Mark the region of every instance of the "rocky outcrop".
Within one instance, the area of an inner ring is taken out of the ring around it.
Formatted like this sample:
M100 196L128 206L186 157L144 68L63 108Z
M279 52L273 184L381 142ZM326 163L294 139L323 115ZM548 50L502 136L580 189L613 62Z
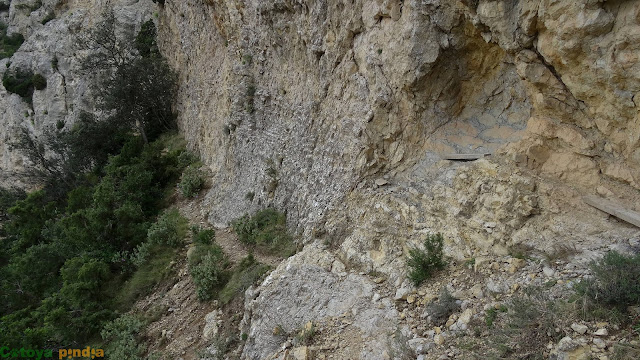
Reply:
M637 110L633 101L637 80L624 72L634 66L633 54L638 8L637 2L547 1L408 1L304 2L193 1L169 2L158 8L162 47L174 66L180 70L182 86L178 105L181 127L190 143L214 171L216 186L210 191L211 221L221 225L245 212L269 205L285 208L298 231L308 236L331 217L327 215L355 188L370 187L378 176L392 178L432 155L445 152L501 152L510 155L509 164L524 166L543 176L590 189L610 180L636 186ZM252 201L245 200L246 193L256 193Z
M43 11L21 12L16 8L25 1L14 0L7 16L11 30L23 33L28 39L14 58L0 62L0 71L22 65L44 74L50 86L36 93L32 110L15 95L0 91L2 137L0 141L2 177L23 166L20 155L8 151L7 142L16 126L26 126L36 132L57 121L72 122L76 110L91 106L86 96L87 84L78 73L71 38L92 23L93 8L114 4L125 29L132 29L156 7L160 49L180 75L180 88L176 106L182 133L214 175L206 198L209 221L221 226L246 213L272 205L286 212L291 225L307 246L303 253L278 267L263 285L247 294L243 331L248 334L245 358L277 357L282 345L271 333L277 324L289 332L311 320L325 324L340 320L342 310L356 306L347 333L361 340L362 349L341 348L349 358L379 351L378 325L363 325L364 316L379 319L385 327L400 324L390 303L370 304L376 288L364 274L374 272L383 275L391 293L412 291L405 274L406 250L420 243L427 233L444 233L446 255L458 261L504 257L520 245L548 252L560 245L577 247L581 267L604 250L626 247L636 230L584 205L580 196L597 192L635 209L640 199L640 120L635 97L639 90L640 1L550 0L362 0L348 1L336 0L184 0L152 5L145 1L96 2L76 1L44 4L59 17L41 26ZM443 153L493 153L491 157L469 163L440 160ZM494 281L485 288L497 293L513 290ZM449 341L445 335L430 334L437 347ZM50 65L54 55L58 58L57 70Z
M85 54L77 46L78 37L90 30L104 10L113 9L117 22L118 29L124 33L135 34L143 22L151 18L152 1L70 1L50 0L46 1L14 0L2 21L8 25L8 34L21 33L26 40L16 53L10 58L0 60L0 76L9 71L23 70L43 75L47 82L46 89L34 91L32 104L27 103L19 95L8 92L4 87L0 88L0 134L0 185L31 187L35 185L25 181L22 170L31 166L20 153L11 149L10 143L16 140L23 127L36 136L40 136L45 130L50 131L58 126L71 127L81 110L92 110L93 102L90 91L90 80L93 74L81 70L80 61ZM44 20L48 15L52 19L43 24Z

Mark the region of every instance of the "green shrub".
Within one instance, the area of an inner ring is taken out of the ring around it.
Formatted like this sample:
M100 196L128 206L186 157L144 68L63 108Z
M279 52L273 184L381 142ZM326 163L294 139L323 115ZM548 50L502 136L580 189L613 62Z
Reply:
M117 289L113 289L117 294L115 298L116 308L125 310L141 297L146 295L164 280L170 278L174 270L171 266L171 262L176 259L176 253L175 249L162 245L150 244L147 242L141 245L137 253L137 258L130 260L138 267L124 284L120 283L116 283Z
M6 58L10 58L17 51L24 41L24 37L19 33L15 33L11 36L7 36L7 28L5 24L0 23L0 59Z
M32 73L20 70L16 70L14 74L11 74L8 70L3 76L3 85L7 91L17 94L24 98L31 98L34 89L32 80L33 76Z
M0 11L8 11L10 8L10 2L0 2Z
M14 205L16 201L24 199L26 195L23 190L18 189L14 188L8 188L0 187L0 222L7 214L8 209Z
M254 245L270 253L276 253L285 256L289 256L295 253L295 245L292 237L287 231L285 214L281 213L274 209L268 209L260 210L252 216L246 215L232 222L232 226L238 237L242 242L248 245Z
M251 254L246 257L234 268L233 273L225 286L220 292L219 299L222 304L227 304L236 296L244 294L244 292L267 272L269 271L269 266L260 263L256 261L252 254Z
M640 254L636 254L632 256L623 255L615 251L610 251L601 259L591 264L591 269L594 277L580 282L575 288L576 292L581 296L588 311L596 315L600 313L604 316L611 316L604 310L609 309L619 313L625 313L628 307L640 305L640 260Z
M204 184L204 180L202 172L195 166L192 165L187 168L183 174L180 183L177 185L182 195L187 198L191 198L195 196L202 188Z
M46 88L47 84L47 82L45 78L40 74L36 74L32 76L32 83L35 89L38 90L42 90Z
M199 300L204 301L210 300L216 295L215 290L221 288L224 284L226 279L226 275L224 270L227 264L222 248L217 245L199 245L189 260L189 270L197 289L197 295Z
M3 75L3 85L7 91L20 95L24 100L30 103L35 89L40 90L46 88L47 82L45 78L42 75L38 74L33 75L32 73L27 71L18 70L12 74L8 71Z
M119 359L142 360L145 349L145 346L142 344L140 334L144 327L143 321L132 315L122 315L122 316L106 324L101 332L102 338L108 343L104 350L109 359Z
M443 269L446 265L446 263L443 258L443 236L439 233L430 235L423 241L423 249L415 248L409 250L409 256L407 263L409 270L408 276L414 285L418 286L425 280L431 277L435 271Z
M197 244L209 245L212 244L212 243L215 238L215 231L212 229L206 229L202 230L198 228L192 228L193 234L193 241Z
M135 39L135 46L141 56L146 57L159 56L159 52L156 41L156 28L154 22L150 19L143 24L140 31L137 35Z
M47 14L41 21L41 24L44 25L48 23L50 21L54 19L55 19L55 13L52 11L48 13Z
M167 245L173 247L181 246L186 235L187 221L176 208L164 211L155 223L152 224L148 231L148 241L153 244Z

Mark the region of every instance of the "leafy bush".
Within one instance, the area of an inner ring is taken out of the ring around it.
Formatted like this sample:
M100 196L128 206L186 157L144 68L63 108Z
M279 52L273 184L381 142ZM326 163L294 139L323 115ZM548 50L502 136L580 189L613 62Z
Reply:
M226 275L224 270L227 264L222 248L217 245L201 245L196 247L195 251L189 260L189 270L197 289L197 295L199 300L204 301L212 299L216 294L213 292L224 285L226 279Z
M42 75L38 74L33 75L32 73L27 71L18 70L12 74L8 71L3 75L3 85L7 91L20 95L23 99L29 103L31 103L34 90L41 90L45 88L47 84L46 80Z
M146 350L139 337L140 332L144 327L144 323L139 319L132 315L122 315L122 316L106 324L101 332L102 339L106 341L108 345L106 346L105 351L109 359L119 359L142 360L145 349Z
M174 208L164 212L153 225L149 228L148 235L148 241L153 244L167 245L171 247L176 247L181 246L186 235L187 221L179 212L178 210Z
M215 231L212 229L206 229L202 230L198 228L192 228L193 234L193 241L197 244L210 245L214 239L215 237Z
M202 173L196 166L192 165L187 168L183 174L180 183L177 185L182 195L187 198L191 198L195 196L202 188L204 184L204 179Z
M15 33L11 36L7 36L7 28L5 24L0 23L0 59L9 58L18 50L24 41L23 35L19 33Z
M142 57L146 57L159 56L159 52L158 47L156 41L156 28L154 22L150 19L142 25L140 32L137 35L135 39L135 46L139 53Z
M47 82L45 78L40 74L36 74L34 75L33 75L31 80L33 85L36 90L42 90L46 88L47 84Z
M435 271L443 269L446 265L446 263L443 258L443 236L439 233L437 234L427 236L423 243L423 249L417 248L410 249L407 264L409 268L409 272L408 276L414 285L418 286L425 280L431 277Z
M19 189L9 188L0 187L0 222L7 214L8 209L14 205L16 201L24 199L27 195L23 191Z
M575 287L577 293L582 296L586 310L593 311L595 315L599 312L606 316L612 315L600 310L610 309L620 313L625 313L628 307L640 305L640 261L640 254L636 254L632 256L623 255L615 251L610 251L600 260L592 263L591 268L593 274L593 278L584 280Z
M295 251L295 247L292 236L288 233L286 225L286 216L274 209L268 209L260 210L252 216L246 215L232 222L232 226L238 237L242 242L248 245L254 245L271 253L277 253L283 256L291 256Z

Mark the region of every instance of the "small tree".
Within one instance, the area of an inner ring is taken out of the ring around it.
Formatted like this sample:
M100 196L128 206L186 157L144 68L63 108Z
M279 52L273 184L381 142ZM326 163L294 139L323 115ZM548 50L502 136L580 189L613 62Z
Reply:
M446 263L443 258L443 236L439 233L426 236L428 237L423 241L423 249L417 248L413 248L409 250L409 257L407 261L407 264L410 270L408 276L411 281L417 286L418 286L425 280L432 276L434 272L445 267Z

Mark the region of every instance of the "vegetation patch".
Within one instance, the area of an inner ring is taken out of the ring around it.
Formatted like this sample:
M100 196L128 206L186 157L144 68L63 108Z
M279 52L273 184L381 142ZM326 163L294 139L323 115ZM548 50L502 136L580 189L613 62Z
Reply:
M274 209L269 208L259 211L252 216L246 215L232 222L232 227L238 236L239 240L248 245L255 246L260 249L272 254L276 254L287 257L295 253L296 247L292 236L288 233L286 225L286 215Z
M99 342L102 329L103 340L113 345L111 357L133 359L143 357L131 340L140 332L141 324L133 319L116 320L118 314L127 310L139 298L172 273L171 263L188 230L186 222L176 211L162 211L166 206L165 194L174 189L184 169L194 160L184 147L184 142L169 131L176 128L172 108L175 85L171 71L161 57L143 57L134 50L133 40L113 36L115 20L112 14L94 28L84 45L95 57L83 60L83 67L98 74L96 100L97 114L81 113L71 126L52 126L36 139L25 129L13 147L35 164L30 180L41 185L41 189L24 196L5 189L0 193L1 220L0 263L0 343L11 348L64 348L72 344ZM47 86L44 77L24 72L7 71L3 79L6 88L24 97L30 97L33 91ZM2 27L2 56L8 51L6 32Z
M601 259L591 264L593 277L582 281L576 287L576 291L579 296L578 304L581 308L583 316L591 318L614 320L625 323L629 323L633 314L629 313L629 308L640 306L640 259L640 254L629 256L621 254L612 250Z
M227 278L227 274L225 270L228 265L228 262L220 246L214 244L212 245L197 245L194 251L189 257L189 270L194 282L196 286L198 299L202 301L212 300L217 294L217 290L221 289L224 285Z
M24 37L19 33L15 33L10 36L7 35L7 29L6 24L0 23L0 59L9 58L18 50L24 41Z
M446 322L450 315L459 310L460 310L460 306L458 303L456 298L452 296L446 287L441 290L441 291L437 300L433 301L427 306L426 311L429 315L429 318L431 322L438 325L442 325Z
M180 183L178 184L178 188L183 196L187 198L194 198L203 187L205 182L203 173L200 171L198 166L194 164L188 167L183 174Z
M177 209L173 208L163 212L156 222L149 227L148 236L148 240L151 244L166 245L174 248L182 245L188 230L188 220L182 216Z
M422 248L413 248L409 250L409 256L407 260L407 265L409 269L408 277L415 286L419 286L423 281L429 278L437 271L443 269L446 265L443 253L443 236L439 233L430 235L424 240Z
M229 280L220 293L219 299L223 304L227 304L236 296L244 294L245 291L266 273L270 270L269 266L257 262L251 253L239 263L233 270L233 272Z
M42 75L20 70L17 70L12 73L8 70L3 76L3 85L7 91L17 94L30 104L32 101L32 97L35 90L43 90L47 85L47 81Z
M50 21L54 19L55 19L55 14L53 11L49 11L46 16L41 20L41 24L44 25L45 25Z
M117 294L115 298L115 308L124 310L138 299L149 293L159 284L163 281L169 279L174 273L175 269L171 267L171 262L175 260L177 254L175 249L166 246L158 245L154 245L149 247L147 254L143 262L139 263L136 269L128 280L121 285L120 279L115 279L115 285L120 286L119 289L115 289Z
M142 342L140 335L145 325L139 318L133 315L124 315L106 324L104 328L101 332L102 339L108 343L104 351L110 359L120 359L141 360L145 358L143 356L146 349Z

